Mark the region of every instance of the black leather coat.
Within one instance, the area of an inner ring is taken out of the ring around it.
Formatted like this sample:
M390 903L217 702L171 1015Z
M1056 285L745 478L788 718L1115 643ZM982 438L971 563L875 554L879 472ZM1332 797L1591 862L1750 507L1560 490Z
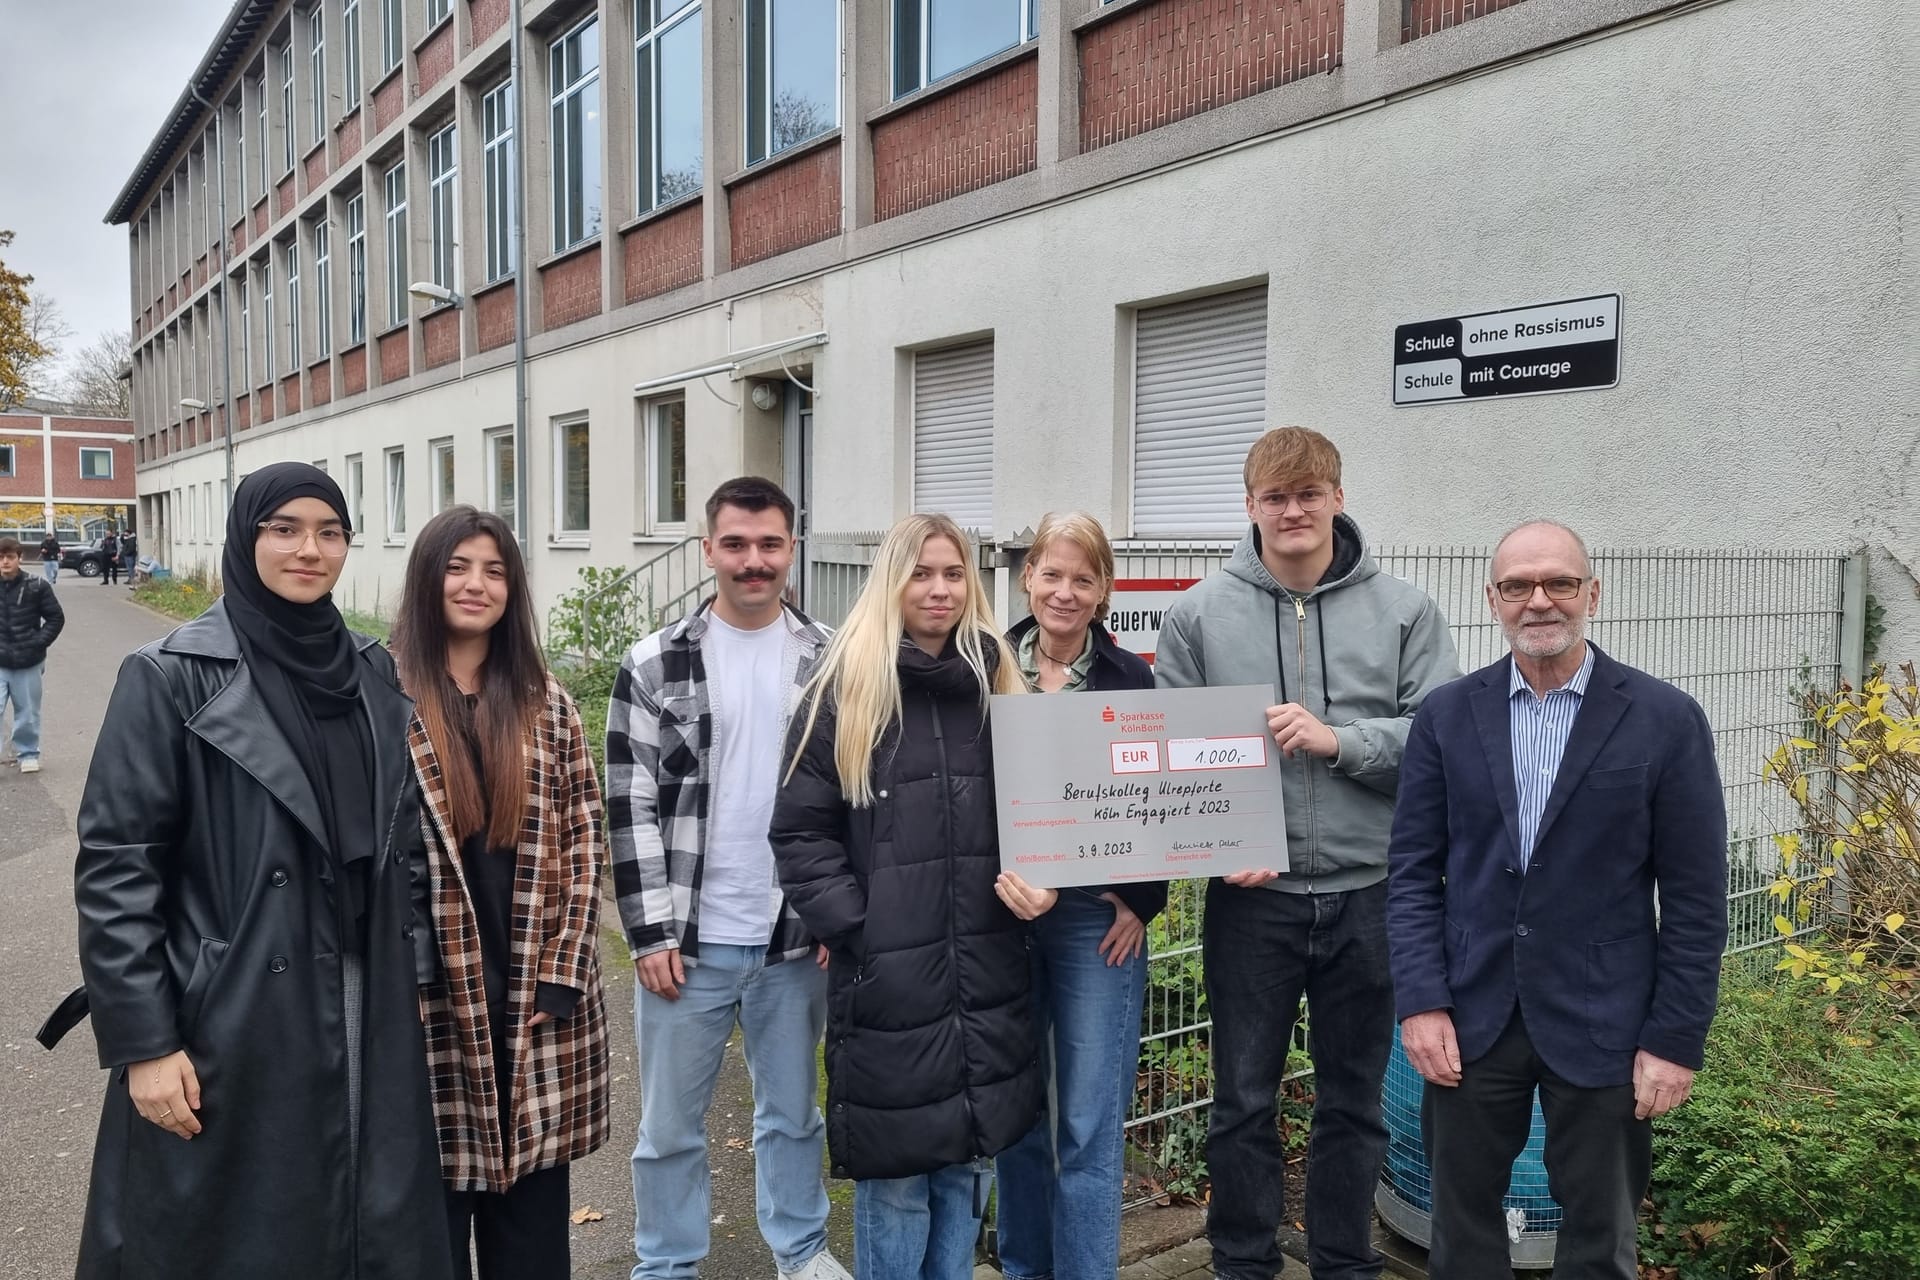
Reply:
M0 578L0 670L23 670L39 666L51 645L64 627L64 614L52 586L41 577L23 569L11 579Z
M908 643L899 650L904 716L874 752L874 807L854 810L844 802L834 761L835 723L825 708L796 770L777 796L770 834L783 888L804 923L831 951L827 1038L828 1135L833 1175L858 1179L905 1177L999 1153L1032 1128L1041 1100L1025 925L1002 905L993 888L999 869L991 744L977 680L951 647L938 661ZM796 713L791 732L795 743L806 717Z
M101 1063L110 1069L77 1270L81 1280L451 1280L451 1261L417 999L417 983L435 972L417 789L406 744L411 702L398 690L390 654L362 639L362 696L374 746L374 828L382 844L367 887L358 1160L350 1144L346 1021L338 928L317 845L326 830L306 769L268 714L221 604L123 662L81 801L76 887L81 961ZM190 1057L202 1088L201 1135L184 1142L139 1117L131 1105L124 1066L181 1049Z

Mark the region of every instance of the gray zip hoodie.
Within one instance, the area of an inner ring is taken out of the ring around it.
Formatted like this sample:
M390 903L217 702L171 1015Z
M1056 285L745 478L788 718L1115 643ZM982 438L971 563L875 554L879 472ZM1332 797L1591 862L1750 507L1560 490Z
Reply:
M1380 572L1354 520L1342 513L1334 521L1335 558L1328 572L1311 592L1295 595L1276 582L1261 559L1257 526L1238 543L1224 568L1188 590L1165 615L1155 654L1156 681L1163 688L1272 684L1279 702L1297 702L1334 728L1340 751L1331 760L1298 753L1281 768L1290 869L1267 886L1287 893L1336 892L1366 888L1386 879L1388 842L1401 760L1412 717L1430 691L1461 674L1447 624L1434 600L1413 585Z

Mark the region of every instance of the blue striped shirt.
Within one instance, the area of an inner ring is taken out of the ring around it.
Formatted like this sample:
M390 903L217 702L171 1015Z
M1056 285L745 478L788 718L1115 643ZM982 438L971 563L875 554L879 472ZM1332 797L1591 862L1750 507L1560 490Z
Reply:
M1566 683L1540 697L1535 695L1516 662L1511 666L1510 693L1510 734L1518 807L1521 868L1529 866L1546 804L1594 666L1594 651L1588 644L1581 666Z

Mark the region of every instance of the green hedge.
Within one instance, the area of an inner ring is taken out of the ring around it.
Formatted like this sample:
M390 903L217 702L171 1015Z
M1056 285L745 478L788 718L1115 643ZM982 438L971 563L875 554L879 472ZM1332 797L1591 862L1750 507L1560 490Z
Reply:
M1642 1249L1648 1276L1660 1280L1714 1280L1761 1277L1771 1280L1909 1280L1920 1273L1920 1031L1885 996L1852 990L1832 997L1817 985L1735 966L1726 974L1718 1015L1690 1101L1657 1124L1651 1214L1642 1221Z

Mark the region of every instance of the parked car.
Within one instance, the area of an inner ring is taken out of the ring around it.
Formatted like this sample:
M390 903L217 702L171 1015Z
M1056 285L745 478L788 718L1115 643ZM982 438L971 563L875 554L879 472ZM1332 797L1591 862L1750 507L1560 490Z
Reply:
M95 538L82 543L64 544L61 565L62 570L71 570L86 578L100 577L103 573L105 557L101 549L102 539Z

